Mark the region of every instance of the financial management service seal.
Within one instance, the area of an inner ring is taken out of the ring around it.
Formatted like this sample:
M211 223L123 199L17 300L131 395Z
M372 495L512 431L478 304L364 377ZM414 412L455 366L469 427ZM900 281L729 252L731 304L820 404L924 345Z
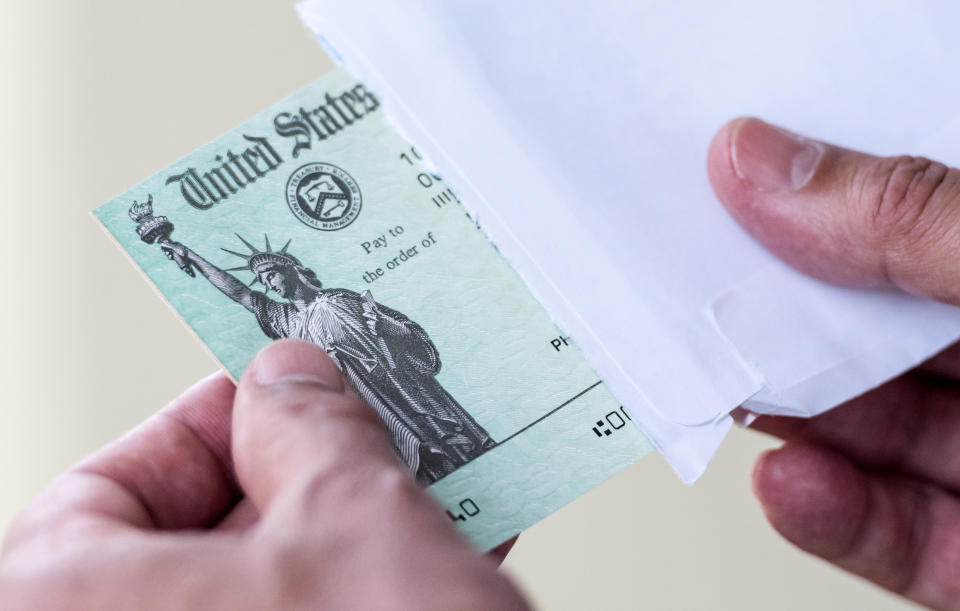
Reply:
M293 214L305 224L318 230L331 231L341 229L351 224L360 213L362 201L360 190L355 180L341 168L328 163L309 163L298 168L289 178L286 185L286 200Z

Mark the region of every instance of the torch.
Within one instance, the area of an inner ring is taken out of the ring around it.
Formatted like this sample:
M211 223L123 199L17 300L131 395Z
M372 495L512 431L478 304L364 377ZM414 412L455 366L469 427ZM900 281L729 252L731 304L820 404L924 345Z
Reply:
M129 210L129 216L137 225L137 232L144 243L151 244L155 242L161 244L167 244L171 243L170 237L175 226L164 216L154 216L152 209L153 198L151 193L143 204L134 201ZM182 270L192 277L196 276L190 263L172 249L168 251L172 259L178 266Z

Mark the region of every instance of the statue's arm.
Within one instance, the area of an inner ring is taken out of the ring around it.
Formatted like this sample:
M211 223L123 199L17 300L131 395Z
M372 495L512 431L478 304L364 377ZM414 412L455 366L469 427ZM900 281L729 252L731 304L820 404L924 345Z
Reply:
M161 244L161 248L170 259L174 253L198 270L215 287L231 299L253 313L256 309L256 293L232 275L207 261L202 257L187 247L179 243L171 241Z

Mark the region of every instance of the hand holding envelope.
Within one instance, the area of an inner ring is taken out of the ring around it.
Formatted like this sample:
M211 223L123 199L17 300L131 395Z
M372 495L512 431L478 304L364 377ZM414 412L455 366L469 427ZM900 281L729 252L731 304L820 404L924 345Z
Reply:
M686 482L699 477L730 427L729 411L741 404L756 413L813 416L852 398L917 364L960 337L960 310L884 289L856 290L828 285L795 272L767 253L717 206L702 167L706 147L720 125L738 115L751 114L865 150L933 155L947 164L960 163L956 102L960 81L942 76L955 72L960 43L950 25L960 19L960 7L946 2L926 11L905 0L779 3L741 0L730 5L709 2L532 0L528 2L413 0L407 3L307 0L298 7L308 27L374 90L390 92L389 115L426 152L560 327L576 341L595 370Z
M774 528L798 546L918 602L938 608L956 608L960 603L956 582L958 566L955 551L960 543L960 471L957 467L960 450L960 346L955 345L917 369L813 420L762 416L752 426L788 440L785 446L760 458L754 474L754 488ZM713 188L729 212L759 241L793 267L830 282L861 287L890 287L960 306L960 171L927 159L907 156L883 158L851 151L798 136L754 119L741 119L724 126L710 146L708 168Z

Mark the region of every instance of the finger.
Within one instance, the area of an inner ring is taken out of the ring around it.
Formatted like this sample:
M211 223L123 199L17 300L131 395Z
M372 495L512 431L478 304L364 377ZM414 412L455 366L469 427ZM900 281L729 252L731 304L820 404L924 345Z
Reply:
M318 504L325 496L375 480L386 474L412 480L403 470L388 439L385 428L372 409L365 405L347 386L337 367L320 347L304 342L286 340L273 343L264 349L248 368L238 387L234 417L234 456L238 476L244 490L262 515L266 515L275 502L285 500L295 506Z
M52 520L61 521L67 515L93 515L135 527L172 529L205 527L218 520L233 504L238 495L238 487L232 475L229 432L234 386L224 374L218 374L201 381L160 412L124 436L83 461L55 481L20 517L11 532L10 539L27 536L38 528L45 528Z
M276 572L251 561L250 546L242 537L187 533L180 533L175 536L157 536L141 532L127 531L99 537L53 534L34 545L27 545L6 556L0 570L0 599L5 610L115 609L145 611L179 609L276 609L295 608L278 593Z
M960 500L935 487L909 478L881 474L861 469L841 455L814 445L789 443L782 448L768 452L759 459L754 469L753 487L769 521L780 534L802 549L919 602L939 608L960 608L960 583L955 578L960 566Z
M833 146L787 132L757 119L736 119L722 128L715 137L708 153L708 170L715 193L735 219L772 252L801 271L830 282L863 287L896 286L908 292L960 305L960 267L955 264L960 256L960 172L933 161L915 157L878 157Z
M907 375L892 381L822 415L809 419L761 416L750 427L789 440L810 442L841 452L858 463L874 469L895 470L928 480L955 490L960 490L960 409L960 389L953 383L939 383L917 375Z
M244 497L237 502L234 506L216 525L214 529L218 531L237 532L245 531L249 529L259 521L259 514L256 508L248 498Z
M960 342L950 346L939 353L918 367L918 371L925 374L947 380L951 380L955 381L960 380Z
M246 371L238 387L234 416L234 458L240 483L261 517L253 536L275 550L269 554L270 566L282 566L290 574L286 582L292 591L338 583L362 575L378 575L359 591L347 590L348 599L331 602L325 606L368 608L363 596L407 595L423 600L422 575L428 575L454 597L444 601L440 591L426 594L436 608L464 608L472 600L488 599L490 608L523 608L518 594L510 588L488 560L482 558L468 545L436 502L422 489L398 459L385 429L373 409L360 401L322 348L305 342L288 340L276 342L263 349ZM319 576L316 568L326 563L331 575Z

